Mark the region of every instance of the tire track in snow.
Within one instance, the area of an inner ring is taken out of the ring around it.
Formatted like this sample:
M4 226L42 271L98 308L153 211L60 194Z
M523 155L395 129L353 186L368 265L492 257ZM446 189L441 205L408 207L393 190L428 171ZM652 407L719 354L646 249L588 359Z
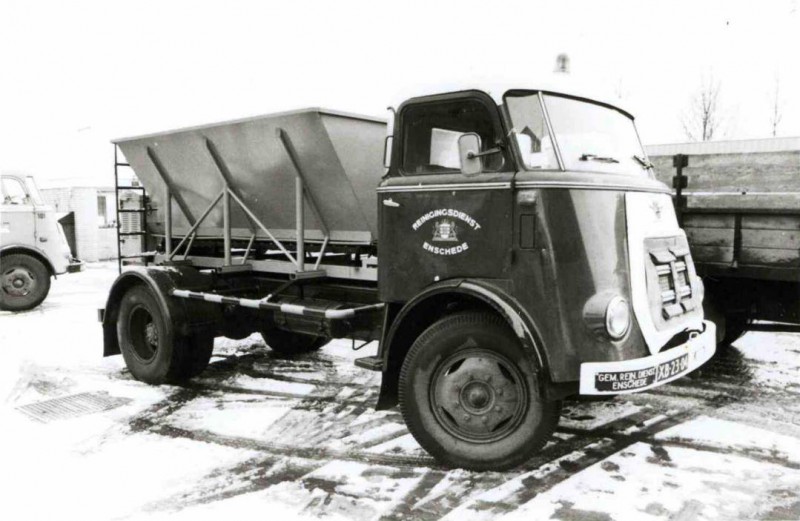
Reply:
M318 367L309 361L297 373L324 373L310 378L268 370L248 371L251 377L285 382L313 384L312 394L286 393L242 387L221 388L221 384L205 382L191 385L166 400L178 404L163 404L151 413L152 423L149 430L157 434L261 451L266 458L259 468L285 461L304 462L296 467L310 472L336 460L403 468L420 467L428 468L416 484L391 511L382 514L382 519L438 519L444 516L455 517L463 513L495 513L510 512L578 472L635 443L643 441L655 446L677 445L682 442L656 441L651 438L661 431L745 397L750 391L748 385L733 377L715 385L706 381L683 379L669 388L663 387L624 399L648 409L592 429L562 427L557 431L571 437L550 444L521 468L509 473L471 473L466 471L442 469L431 457L367 452L363 450L405 434L404 430L388 434L377 443L372 443L376 438L346 449L325 447L324 442L355 436L393 423L401 426L399 415L379 417L358 422L371 408L368 402L375 392L370 386L343 377L330 363ZM197 429L184 429L161 422L192 399L194 393L209 393L219 391L261 395L298 402L275 423L276 427L267 438L301 440L302 446L224 435ZM243 479L235 489L220 492L220 499L267 488L286 481L304 480L303 476L293 474L267 480L263 470ZM319 392L354 388L347 398L337 399L336 395ZM228 367L237 372L240 360ZM324 512L324 502L313 507ZM698 410L691 401L701 404ZM708 449L695 445L698 450Z

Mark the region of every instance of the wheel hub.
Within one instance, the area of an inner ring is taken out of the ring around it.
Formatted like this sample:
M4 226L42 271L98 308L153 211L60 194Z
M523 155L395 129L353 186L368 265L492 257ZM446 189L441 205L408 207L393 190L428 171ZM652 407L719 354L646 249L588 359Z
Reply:
M148 343L154 352L157 348L158 344L158 332L155 325L152 321L147 323L145 327L145 338Z
M143 361L148 362L154 359L158 350L159 340L159 335L157 326L152 316L148 310L140 306L135 308L130 314L128 327L131 335L130 339L132 344L134 353Z
M20 267L16 267L4 272L2 279L2 289L8 294L14 296L24 296L29 294L35 287L36 283L32 273Z
M472 381L463 387L459 398L462 406L471 413L476 414L480 414L492 406L494 399L494 389L486 383L481 381Z
M434 411L441 425L457 437L474 442L487 442L502 438L515 429L527 408L527 395L523 378L516 366L501 355L486 349L473 349L452 356L443 362L434 374L431 397Z

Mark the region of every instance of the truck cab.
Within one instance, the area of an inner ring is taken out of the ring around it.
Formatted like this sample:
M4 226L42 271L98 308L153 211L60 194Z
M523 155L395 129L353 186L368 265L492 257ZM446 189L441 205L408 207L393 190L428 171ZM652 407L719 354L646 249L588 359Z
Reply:
M0 272L0 309L11 311L21 311L37 307L46 297L50 288L50 278L67 272L70 267L80 265L72 263L70 250L53 208L44 204L33 177L4 174L0 178Z
M395 390L404 395L401 373L420 334L460 308L500 314L539 370L543 401L574 395L611 395L642 391L676 379L706 362L715 351L714 324L702 318L703 284L695 272L685 233L678 227L668 187L655 179L630 114L612 105L560 93L531 90L509 90L498 100L481 91L473 90L411 99L397 109L391 146L391 163L378 191L381 222L379 292L393 319L382 341L384 376L382 399L393 404ZM480 439L473 414L461 415L470 406L435 396L457 396L466 382L454 376L434 395L431 416L457 439ZM467 358L457 358L445 373L456 375L466 366L472 379L486 382L495 372L480 349ZM488 384L477 395L482 401L498 391ZM428 438L428 446L445 446L446 435L437 442Z

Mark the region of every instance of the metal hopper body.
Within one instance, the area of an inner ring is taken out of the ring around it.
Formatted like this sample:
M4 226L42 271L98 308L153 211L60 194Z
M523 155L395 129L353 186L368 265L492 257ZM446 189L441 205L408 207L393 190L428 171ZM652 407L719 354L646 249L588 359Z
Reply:
M167 256L173 255L186 240L225 239L226 264L230 264L230 245L233 240L257 241L270 240L290 258L302 255L303 242L322 242L334 245L371 245L377 237L377 210L374 190L383 171L382 153L386 127L382 120L318 109L301 110L124 139L115 141L148 193L155 211L147 218L147 231L152 235L165 237ZM298 243L290 248L281 243ZM172 249L173 240L179 245Z

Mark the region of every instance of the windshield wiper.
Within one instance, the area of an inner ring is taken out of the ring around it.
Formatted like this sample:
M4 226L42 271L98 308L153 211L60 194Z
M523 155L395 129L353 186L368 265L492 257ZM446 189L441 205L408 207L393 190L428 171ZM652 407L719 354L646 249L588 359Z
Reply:
M643 167L646 169L650 169L654 168L654 165L650 162L644 158L637 155L633 155L632 157Z
M598 156L595 154L584 154L580 156L580 160L583 161L593 160L594 161L609 163L619 163L619 160L612 157L608 157Z

